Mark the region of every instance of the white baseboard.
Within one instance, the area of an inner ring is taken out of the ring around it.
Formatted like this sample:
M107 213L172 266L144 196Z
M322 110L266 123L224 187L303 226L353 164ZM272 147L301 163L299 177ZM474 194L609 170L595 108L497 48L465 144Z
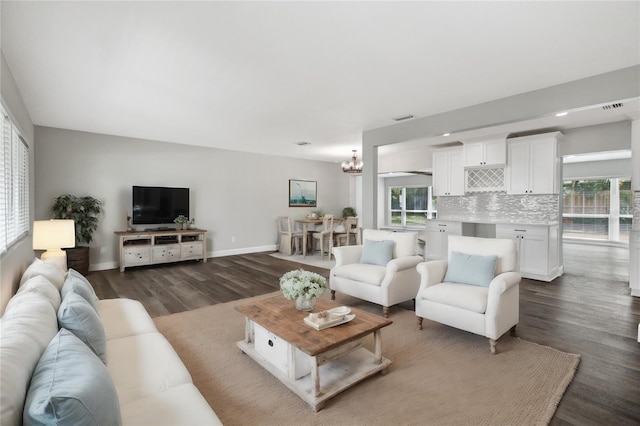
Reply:
M222 250L210 252L206 253L208 257L221 257L233 255L237 255L253 253L269 251L273 251L277 250L277 245L272 245L252 247L249 247L236 249Z
M94 264L90 264L89 269L90 273L92 271L98 271L105 270L114 269L118 268L118 263L114 261L110 262L106 262Z

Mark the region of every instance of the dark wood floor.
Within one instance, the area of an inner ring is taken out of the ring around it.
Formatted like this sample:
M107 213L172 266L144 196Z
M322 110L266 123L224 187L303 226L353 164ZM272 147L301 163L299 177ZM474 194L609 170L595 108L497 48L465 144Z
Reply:
M640 343L636 342L640 317L640 299L629 296L628 277L628 249L570 244L565 244L564 251L565 274L551 283L523 279L520 289L520 322L517 328L519 338L568 352L581 354L581 361L576 375L564 396L552 421L552 425L640 425ZM278 290L278 278L285 272L301 266L299 264L274 258L266 252L209 259L207 263L185 263L162 266L134 268L122 274L116 270L93 272L88 276L100 298L127 297L141 301L153 317L266 293ZM306 266L304 268L328 276L328 270ZM406 303L401 308L410 308Z

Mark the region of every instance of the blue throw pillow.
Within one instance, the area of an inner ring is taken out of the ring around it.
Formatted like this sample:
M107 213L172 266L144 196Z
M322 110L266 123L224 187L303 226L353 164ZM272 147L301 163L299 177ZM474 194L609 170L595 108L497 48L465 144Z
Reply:
M389 261L392 260L393 256L394 240L388 240L378 241L372 240L364 240L364 241L360 263L379 265L382 266L386 266Z
M106 333L98 315L94 308L81 296L72 290L63 299L58 312L58 323L60 328L64 328L70 331L83 342L106 364Z
M449 282L467 284L488 287L495 275L497 256L495 255L484 256L467 254L453 251L450 255L447 271L443 282Z
M72 290L87 300L96 311L97 312L96 302L98 299L92 286L86 278L81 274L73 269L69 269L64 283L61 290L61 295L63 299Z
M25 401L23 416L23 425L122 425L119 400L113 381L106 367L87 346L68 330L61 329L44 351L33 373Z

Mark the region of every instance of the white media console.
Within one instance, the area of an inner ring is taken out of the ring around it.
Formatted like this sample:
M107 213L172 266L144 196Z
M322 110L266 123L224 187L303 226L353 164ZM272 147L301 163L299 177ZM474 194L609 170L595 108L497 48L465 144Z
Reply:
M121 273L128 267L192 260L201 260L206 263L206 230L196 229L184 230L125 231L115 232L118 237L119 251L119 266Z

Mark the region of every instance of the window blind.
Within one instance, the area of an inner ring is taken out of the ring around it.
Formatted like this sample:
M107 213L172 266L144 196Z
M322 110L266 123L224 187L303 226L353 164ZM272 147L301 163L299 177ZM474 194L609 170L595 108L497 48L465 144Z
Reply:
M3 107L0 111L2 118L2 148L0 152L0 188L3 188L0 192L0 252L4 252L10 246L29 232L29 157L28 146L16 127L12 122L6 110Z

